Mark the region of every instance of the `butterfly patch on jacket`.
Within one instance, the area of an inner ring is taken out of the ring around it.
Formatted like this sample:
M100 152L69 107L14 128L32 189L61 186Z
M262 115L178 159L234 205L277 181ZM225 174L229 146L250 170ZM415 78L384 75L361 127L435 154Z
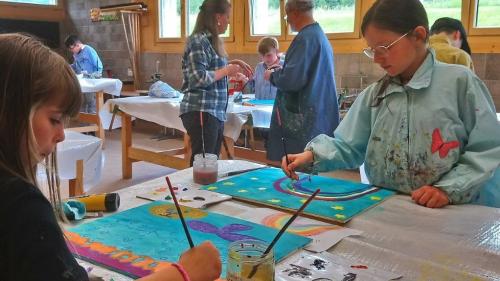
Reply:
M460 143L457 141L451 141L447 142L443 141L443 140L440 129L436 128L435 128L432 134L432 141L431 150L432 154L433 154L439 151L439 154L440 158L444 158L448 156L449 151L458 147L459 147Z

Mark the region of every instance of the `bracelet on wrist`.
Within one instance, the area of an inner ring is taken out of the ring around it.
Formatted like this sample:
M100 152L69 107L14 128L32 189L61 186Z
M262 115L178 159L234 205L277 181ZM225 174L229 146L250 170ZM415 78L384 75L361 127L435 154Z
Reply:
M177 263L172 263L172 266L177 269L183 278L184 281L191 281L188 274L187 273L187 272L182 265L181 265Z

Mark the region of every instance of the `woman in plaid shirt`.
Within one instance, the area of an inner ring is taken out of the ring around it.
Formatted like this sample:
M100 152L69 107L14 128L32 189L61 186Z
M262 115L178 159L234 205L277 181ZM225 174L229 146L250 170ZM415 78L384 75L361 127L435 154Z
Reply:
M223 135L224 123L226 119L226 110L228 101L227 78L241 72L247 76L252 76L252 68L246 63L240 60L232 60L228 62L227 55L219 35L225 33L230 20L231 6L227 0L205 0L201 6L193 32L187 41L182 61L183 79L182 91L184 95L180 105L180 116L184 126L191 140L192 154L190 163L193 164L194 155L201 153L203 148L200 116L203 116L204 134L204 144L205 152L219 155Z

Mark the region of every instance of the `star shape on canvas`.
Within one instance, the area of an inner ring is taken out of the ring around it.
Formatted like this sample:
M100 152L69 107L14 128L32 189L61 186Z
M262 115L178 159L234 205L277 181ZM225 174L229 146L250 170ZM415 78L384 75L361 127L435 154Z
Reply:
M247 190L243 189L237 191L240 193L244 193L249 192Z
M278 199L269 199L271 200L267 200L272 203L278 203L282 201Z
M380 201L381 199L381 197L377 196L371 196L370 199L374 201Z
M227 186L231 186L236 184L233 182L224 182L223 185Z
M301 204L302 203L304 203L308 200L306 199L300 199Z
M268 189L265 187L261 187L257 189L260 190L262 191Z
M335 205L330 207L333 209L336 210L344 210L344 207L343 206Z
M218 188L214 186L209 186L211 187L207 187L207 190L215 190Z
M345 219L346 218L345 215L339 214L335 214L335 217L338 219Z
M260 179L256 177L252 177L249 179L254 180L258 180Z

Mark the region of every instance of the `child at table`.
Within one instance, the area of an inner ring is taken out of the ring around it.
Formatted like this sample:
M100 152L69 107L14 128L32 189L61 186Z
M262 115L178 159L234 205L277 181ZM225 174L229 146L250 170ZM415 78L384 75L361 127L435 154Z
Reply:
M82 97L79 84L72 70L63 58L33 38L18 34L0 34L0 130L0 199L0 274L2 281L43 280L89 280L87 273L77 262L68 249L65 239L56 219L61 213L61 205L54 150L57 143L64 140L63 124L67 117L76 115L79 111ZM222 269L218 252L211 244L205 243L184 253L177 265L164 268L140 280L189 280L207 281L217 279ZM49 181L50 203L37 187L36 167L39 162L44 163Z
M427 48L428 34L428 21L426 12L419 0L377 0L364 16L361 29L368 46L363 52L386 71L386 76L369 86L358 98L334 133L335 139L320 134L306 146L305 152L288 156L290 163L283 159L282 167L286 174L297 179L296 168L313 162L316 171L323 171L359 167L364 161L368 178L372 184L410 194L415 203L432 208L439 208L447 205L474 202L486 205L500 207L500 173L497 169L500 163L500 125L496 119L493 101L483 82L466 67L441 63L435 59L435 54Z
M259 40L257 48L261 59L261 62L256 65L252 80L250 80L243 75L240 75L236 78L239 79L246 85L245 89L245 93L255 93L255 99L262 100L275 100L277 88L272 85L269 81L264 79L264 73L267 69L282 66L284 61L280 60L279 51L279 47L278 40L273 37L264 37Z

